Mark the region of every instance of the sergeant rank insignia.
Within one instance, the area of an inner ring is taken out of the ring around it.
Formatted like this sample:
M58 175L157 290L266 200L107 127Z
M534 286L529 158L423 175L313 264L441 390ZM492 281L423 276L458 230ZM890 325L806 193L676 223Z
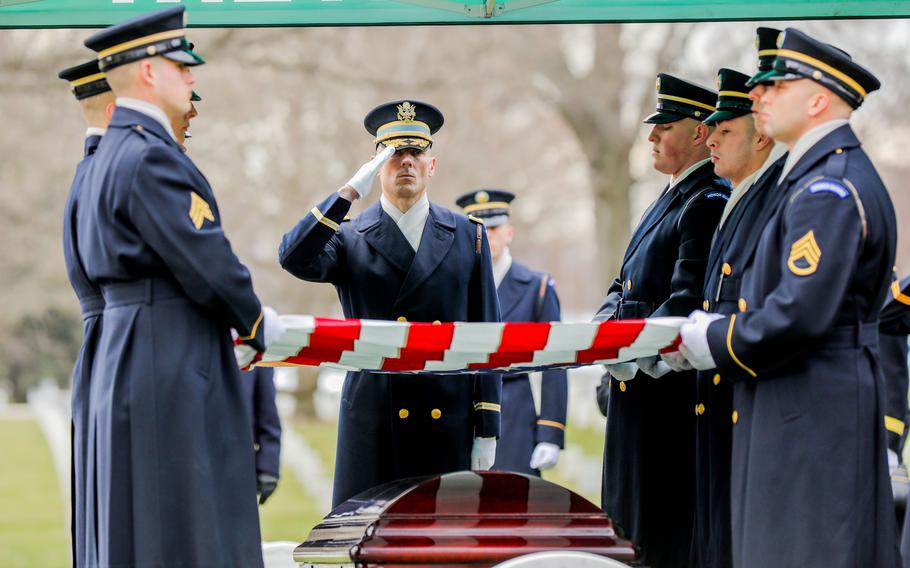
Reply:
M814 231L810 230L808 233L792 244L788 261L788 267L792 273L798 276L805 276L813 274L817 270L820 258L822 253L818 245L814 235Z
M205 220L207 220L214 223L215 219L213 214L207 202L196 193L191 191L191 202L189 212L189 216L193 224L197 230L201 228Z

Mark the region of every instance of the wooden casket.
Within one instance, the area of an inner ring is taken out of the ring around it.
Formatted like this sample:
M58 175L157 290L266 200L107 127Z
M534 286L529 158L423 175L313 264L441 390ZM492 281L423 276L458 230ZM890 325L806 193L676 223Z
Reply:
M592 553L632 564L639 556L633 544L619 536L613 522L600 508L568 489L536 477L510 472L464 472L400 480L371 489L338 506L311 531L306 541L294 550L294 559L300 566L311 567L347 565L362 567L469 566L473 568L491 566L514 557L547 550L568 550Z

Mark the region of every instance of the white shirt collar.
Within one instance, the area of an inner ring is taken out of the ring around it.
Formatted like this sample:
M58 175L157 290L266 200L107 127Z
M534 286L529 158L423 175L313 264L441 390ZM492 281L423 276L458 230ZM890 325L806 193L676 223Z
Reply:
M687 169L680 175L676 177L671 177L670 184L670 188L671 188L680 183L701 166L710 161L710 158L706 158L694 164Z
M755 183L770 167L774 163L786 152L786 147L780 143L774 143L772 149L764 162L759 169L749 175L733 188L729 199L726 204L719 223L719 227L722 227L726 219L739 200L753 187Z
M789 174L798 162L806 153L826 136L838 128L850 123L847 119L833 119L817 126L804 133L793 145L786 161L778 182L779 183Z
M383 210L392 218L415 252L419 249L423 231L429 214L429 202L427 194L425 192L422 197L415 203L411 207L407 212L401 212L391 201L386 198L383 193L380 197L380 204Z
M149 102L133 98L123 97L116 97L116 106L127 108L146 115L159 122L172 139L176 141L176 137L173 131L171 124L163 110L157 106Z
M85 134L85 138L93 136L104 136L106 132L106 129L97 127L87 127Z
M511 256L509 248L505 247L499 259L493 263L493 272L495 287L498 289L512 265L513 260Z

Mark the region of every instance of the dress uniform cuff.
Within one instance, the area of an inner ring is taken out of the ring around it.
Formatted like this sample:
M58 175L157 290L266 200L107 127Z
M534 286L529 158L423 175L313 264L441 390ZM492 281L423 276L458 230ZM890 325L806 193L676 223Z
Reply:
M485 402L475 402L474 408L475 424L475 437L499 437L501 425L501 405L497 403Z
M264 335L263 314L261 310L255 318L250 318L251 324L244 330L237 330L239 335L239 341L249 346L259 352L265 352L265 346Z
M536 421L536 443L545 442L557 444L560 448L564 448L564 444L565 424L558 421L550 420L541 418Z
M318 223L336 232L344 220L352 205L352 203L340 196L337 192L333 192L333 194L323 201L312 208L309 214L313 216Z
M736 322L736 314L711 322L707 330L707 341L718 371L723 376L731 380L741 379L746 377L753 378L757 376L755 372L742 358L742 354L735 351L734 340L734 333Z

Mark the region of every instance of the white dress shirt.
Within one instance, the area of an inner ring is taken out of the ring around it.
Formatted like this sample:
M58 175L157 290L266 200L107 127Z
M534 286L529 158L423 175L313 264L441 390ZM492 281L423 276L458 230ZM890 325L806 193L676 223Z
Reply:
M106 132L106 129L97 127L87 127L85 134L85 138L93 136L104 136Z
M672 189L676 185L680 183L701 166L710 161L710 158L706 158L689 167L680 175L676 177L671 176L669 187Z
M386 198L384 194L380 196L380 204L383 210L393 219L400 230L415 252L419 249L422 236L429 212L429 201L425 192L419 201L413 204L411 208L406 212L400 211L391 201Z
M176 137L173 131L171 124L163 110L151 103L138 99L123 97L116 97L116 106L130 109L148 116L159 122L168 134L176 141Z
M495 287L498 289L504 278L508 272L511 266L513 261L508 247L505 247L499 259L493 262L493 272Z
M815 145L823 138L838 128L850 123L847 119L834 119L817 126L804 133L793 145L791 149L778 182L779 183L785 178L801 158Z

